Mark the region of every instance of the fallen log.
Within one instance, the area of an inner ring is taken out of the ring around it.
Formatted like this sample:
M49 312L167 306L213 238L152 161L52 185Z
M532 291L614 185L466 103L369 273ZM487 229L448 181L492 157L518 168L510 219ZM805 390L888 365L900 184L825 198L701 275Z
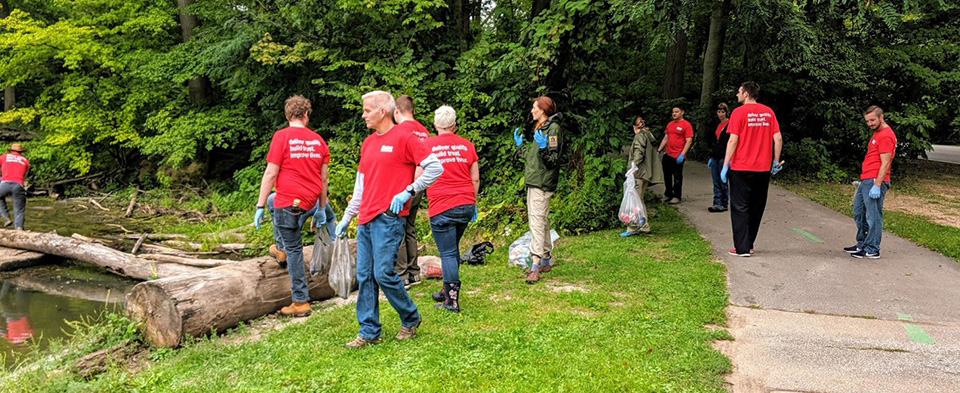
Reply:
M131 199L125 212L125 213L124 217L129 218L131 217L140 191L139 189L135 189L131 197Z
M99 209L103 211L109 211L109 209L104 207L98 202L94 199L93 198L89 199L89 202Z
M19 231L0 229L0 246L38 252L88 263L101 267L112 273L140 280L146 280L199 272L200 268L170 263L165 263L148 260L101 245L58 235L51 233L41 233L29 231Z
M82 280L71 280L67 281L55 276L44 276L38 275L33 272L25 272L5 280L19 287L45 293L64 297L75 298L108 303L122 303L126 292L132 287L132 283L108 283L100 281L90 283Z
M44 263L45 255L41 253L15 249L0 247L0 271L10 271L22 268L34 266Z
M154 347L178 347L185 335L200 336L214 331L221 332L236 325L240 322L256 318L275 311L291 303L290 280L286 270L282 268L270 257L262 257L213 268L189 275L171 277L137 284L126 297L126 308L128 316L139 324L146 340ZM321 300L335 296L326 275L311 276L307 273L309 294L312 300ZM312 252L312 246L304 247L304 264L308 265Z
M235 264L240 262L238 261L234 261L218 259L207 259L191 258L179 256L162 254L148 254L139 256L142 258L162 262L175 263L190 266L209 268L230 264Z
M186 235L182 234L127 234L119 236L113 236L120 239L137 240L142 236L146 236L147 239L155 241L160 240L180 240L190 238Z

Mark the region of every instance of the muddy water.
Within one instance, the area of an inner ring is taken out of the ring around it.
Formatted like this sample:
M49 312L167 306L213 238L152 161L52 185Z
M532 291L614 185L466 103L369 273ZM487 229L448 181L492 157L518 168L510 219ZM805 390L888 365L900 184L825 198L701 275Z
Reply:
M27 352L48 347L53 340L66 338L73 333L72 321L96 319L106 311L122 311L123 297L137 282L78 263L53 260L51 265L42 266L0 273L0 357L4 358L3 367L12 368ZM27 204L26 230L45 232L54 231L66 237L76 233L94 237L122 233L119 228L108 224L121 225L130 230L144 230L147 224L132 222L119 216L119 211L104 212L83 201L57 201L47 198L30 198Z

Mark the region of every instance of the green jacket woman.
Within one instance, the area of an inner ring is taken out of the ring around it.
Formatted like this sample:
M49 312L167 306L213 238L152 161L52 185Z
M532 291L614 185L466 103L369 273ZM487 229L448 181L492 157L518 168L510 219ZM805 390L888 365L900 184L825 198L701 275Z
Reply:
M664 179L662 168L657 161L657 141L650 131L642 117L636 116L632 129L635 134L629 152L628 165L633 164L639 169L634 174L636 181L635 190L640 198L640 202L643 206L643 196L647 187L663 183ZM642 233L646 234L650 232L649 219L640 227L628 226L627 230L621 233L620 236L627 237Z

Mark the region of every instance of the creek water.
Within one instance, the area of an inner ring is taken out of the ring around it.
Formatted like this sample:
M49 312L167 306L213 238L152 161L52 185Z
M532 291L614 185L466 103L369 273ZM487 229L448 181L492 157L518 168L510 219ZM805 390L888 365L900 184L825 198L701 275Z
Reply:
M124 295L138 282L126 278L107 273L97 268L67 260L52 259L41 266L0 273L0 356L6 369L14 368L23 355L32 351L45 349L55 340L68 338L74 331L77 321L94 321L106 312L122 312ZM47 198L30 198L27 203L26 230L42 232L57 231L60 235L69 236L74 232L89 236L102 236L120 232L119 228L108 224L122 225L132 230L140 230L135 223L124 219L116 212L103 212L89 204L79 201L57 201Z

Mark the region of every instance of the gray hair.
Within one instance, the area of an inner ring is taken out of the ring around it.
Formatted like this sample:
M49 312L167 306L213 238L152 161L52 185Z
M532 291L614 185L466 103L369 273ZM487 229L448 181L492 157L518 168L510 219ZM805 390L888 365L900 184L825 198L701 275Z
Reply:
M445 105L436 109L434 119L434 125L438 128L447 130L451 128L456 125L456 113L454 109L449 106Z
M377 90L367 93L362 96L362 100L372 99L376 109L384 109L388 115L392 116L396 108L395 100L389 92Z

